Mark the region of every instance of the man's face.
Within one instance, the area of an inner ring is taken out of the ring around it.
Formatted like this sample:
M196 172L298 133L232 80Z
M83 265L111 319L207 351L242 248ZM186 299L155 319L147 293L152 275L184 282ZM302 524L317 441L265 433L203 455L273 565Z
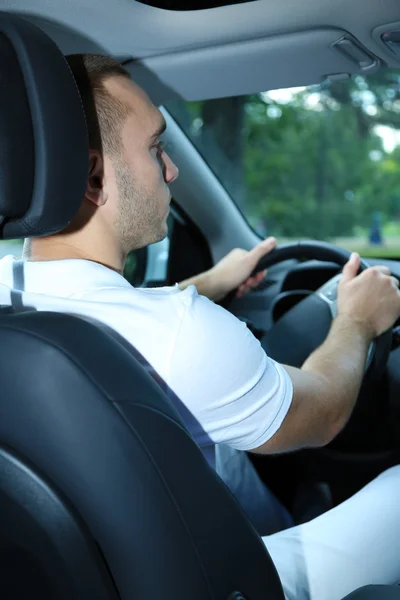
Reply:
M161 146L160 137L166 127L163 115L151 102L147 95L131 81L122 77L114 77L105 82L108 91L131 109L122 130L120 152L118 156L105 157L105 180L107 181L108 203L123 250L127 253L132 250L161 240L168 234L167 221L171 197L168 185L178 176L178 170Z

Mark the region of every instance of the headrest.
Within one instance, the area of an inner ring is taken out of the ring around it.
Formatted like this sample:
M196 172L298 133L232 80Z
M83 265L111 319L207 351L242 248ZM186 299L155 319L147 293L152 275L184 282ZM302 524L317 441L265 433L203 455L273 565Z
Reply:
M88 177L89 161L89 148L85 117L79 93L68 65L57 45L42 30L23 19L0 12L0 239L42 236L55 233L66 227L78 210L83 198Z

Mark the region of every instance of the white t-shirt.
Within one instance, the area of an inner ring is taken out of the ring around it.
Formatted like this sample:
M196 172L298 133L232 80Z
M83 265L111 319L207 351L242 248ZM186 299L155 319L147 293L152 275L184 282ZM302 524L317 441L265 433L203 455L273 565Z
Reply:
M152 288L134 288L118 273L94 262L83 260L62 260L58 261L23 263L24 284L21 304L39 310L60 312L84 316L104 323L128 340L145 358L195 418L195 426L189 429L210 462L243 506L260 533L268 531L271 497L245 453L237 450L251 450L263 444L276 433L288 412L292 397L292 384L286 370L266 355L259 342L250 332L245 324L217 305L198 294L194 285L182 292L178 287ZM14 257L8 256L0 260L0 305L12 304L14 277L13 271Z
M53 311L86 316L104 323L126 338L145 358L195 417L214 443L223 443L240 450L251 450L263 444L275 434L287 414L292 398L292 385L289 376L281 366L266 355L259 342L242 322L220 307L197 293L194 285L182 291L177 287L151 288L133 288L119 273L94 262L76 259L44 262L24 262L24 291L22 295L23 304L40 310ZM13 257L8 256L0 260L0 304L10 304L13 285Z

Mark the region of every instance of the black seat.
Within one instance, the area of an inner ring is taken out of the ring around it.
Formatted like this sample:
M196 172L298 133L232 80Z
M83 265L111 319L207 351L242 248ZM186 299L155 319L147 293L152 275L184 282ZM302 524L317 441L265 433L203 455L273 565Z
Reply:
M283 594L279 578L263 544L232 495L210 467L162 391L125 345L101 328L75 316L29 311L10 311L11 298L0 315L0 597L5 600L36 598L43 600L75 599L172 600L283 600ZM80 98L64 58L49 38L31 24L3 13L0 17L0 152L1 162L0 191L1 236L5 238L33 236L55 232L66 226L78 207L87 181L88 145Z
M110 571L121 598L150 600L162 597L180 599L227 598L232 591L239 590L250 599L264 598L267 589L271 598L282 598L279 581L262 543L223 484L208 465L157 385L122 345L92 324L68 315L30 312L0 317L0 338L7 349L7 360L0 361L0 379L2 383L2 399L0 405L0 437L3 448L0 505L0 515L7 516L0 537L7 542L15 562L20 554L13 546L15 516L22 512L38 533L38 546L34 535L18 536L18 545L41 566L47 577L58 577L56 560L62 576L59 593L51 598L87 598L87 586L78 594L82 574L68 562L84 552L92 573L100 581ZM38 481L41 488L52 488L42 506L34 506ZM61 539L47 545L41 541L42 534L47 540L56 530L61 511ZM69 574L72 592L66 594L64 585ZM60 509L53 509L54 493ZM101 569L101 555L108 569ZM39 516L45 523L36 524ZM64 553L63 535L67 546Z
M190 599L227 599L232 592L241 591L246 599L283 598L280 583L263 544L231 495L209 466L159 387L122 344L98 327L74 316L29 311L27 306L22 313L0 315L0 391L0 546L1 550L0 573L1 598L69 598L122 598L128 600ZM49 38L29 23L3 14L0 19L0 83L6 93L0 95L1 148L0 206L2 238L42 235L63 229L77 210L84 192L88 168L88 140L79 96L65 59Z

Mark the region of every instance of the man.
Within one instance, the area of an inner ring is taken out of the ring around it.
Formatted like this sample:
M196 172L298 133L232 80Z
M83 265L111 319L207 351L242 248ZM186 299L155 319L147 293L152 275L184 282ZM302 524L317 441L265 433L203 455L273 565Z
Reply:
M323 445L333 439L348 420L357 398L370 341L393 325L400 314L400 296L396 281L385 268L368 270L357 276L359 257L354 253L343 271L338 293L338 315L324 344L312 354L301 369L283 366L269 359L244 324L212 302L239 286L242 293L252 282L247 279L261 256L272 249L275 240L267 240L250 252L236 250L210 270L174 288L133 289L121 275L128 252L165 238L170 198L168 186L179 174L159 140L165 126L161 113L113 59L96 56L76 56L68 59L81 93L88 124L90 147L90 167L87 186L78 215L66 230L54 236L32 240L24 246L25 304L41 309L81 314L103 321L129 340L147 359L194 416L212 442L225 444L237 449L265 454ZM264 538L289 599L340 599L357 587L370 583L397 583L400 579L400 510L398 499L400 488L400 469L396 467L381 475L350 500L310 522ZM13 287L13 258L8 256L0 262L0 283Z

